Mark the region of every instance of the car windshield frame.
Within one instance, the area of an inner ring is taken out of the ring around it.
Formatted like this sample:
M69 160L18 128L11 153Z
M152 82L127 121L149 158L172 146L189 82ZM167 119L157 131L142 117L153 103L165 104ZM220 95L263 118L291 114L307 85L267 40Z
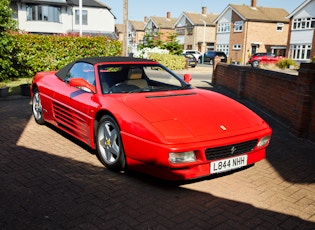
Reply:
M132 93L153 92L188 89L192 88L190 84L186 83L183 79L170 70L164 66L158 63L97 63L96 67L99 79L101 86L102 94ZM138 72L136 73L130 73L132 72Z

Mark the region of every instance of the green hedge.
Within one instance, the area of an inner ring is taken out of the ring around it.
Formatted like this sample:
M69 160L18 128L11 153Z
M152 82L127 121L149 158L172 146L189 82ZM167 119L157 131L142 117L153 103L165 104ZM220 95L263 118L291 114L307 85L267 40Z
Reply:
M83 37L75 36L67 36L63 35L59 36L55 35L49 36L26 34L16 34L12 35L15 39L18 50L13 58L17 59L18 66L17 67L19 73L17 77L32 77L39 71L57 70L64 66L70 62L82 57L99 56L114 56L121 55L122 49L121 42L102 36L81 36Z
M165 54L152 53L149 57L150 59L158 62L162 64L168 68L172 70L180 70L185 69L186 65L186 60L184 56L173 55L169 54Z

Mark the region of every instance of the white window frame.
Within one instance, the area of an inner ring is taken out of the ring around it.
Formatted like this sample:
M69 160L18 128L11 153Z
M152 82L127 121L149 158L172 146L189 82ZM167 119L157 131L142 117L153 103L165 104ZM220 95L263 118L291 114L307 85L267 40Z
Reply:
M58 6L45 5L41 5L29 4L30 5L26 5L27 17L27 21L42 21L60 23L61 21L61 8Z
M88 25L88 10L82 10L82 25ZM79 25L79 9L76 9L75 12L75 24L78 25Z
M234 32L242 32L243 30L243 26L244 22L242 21L235 21L234 24Z
M227 57L229 54L229 44L217 44L216 47L216 51L224 52L226 55Z
M225 33L230 32L230 23L228 22L224 22L222 23L218 23L218 27L217 32L220 33Z
M293 19L292 28L292 30L306 30L310 29L315 28L315 17L311 18L313 17L309 17L307 18L297 18Z
M311 56L311 52L312 46L311 44L291 44L290 47L290 57L294 60L310 60Z
M241 50L242 46L241 44L234 44L233 46L233 50Z
M276 31L283 31L284 25L284 23L277 23L277 26Z

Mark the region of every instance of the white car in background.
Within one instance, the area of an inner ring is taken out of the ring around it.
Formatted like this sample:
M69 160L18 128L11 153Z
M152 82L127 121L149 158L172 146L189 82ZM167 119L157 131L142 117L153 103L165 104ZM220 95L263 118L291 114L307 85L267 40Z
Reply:
M200 51L196 50L183 50L183 54L192 54L196 59L198 61L200 56L202 56L202 53Z

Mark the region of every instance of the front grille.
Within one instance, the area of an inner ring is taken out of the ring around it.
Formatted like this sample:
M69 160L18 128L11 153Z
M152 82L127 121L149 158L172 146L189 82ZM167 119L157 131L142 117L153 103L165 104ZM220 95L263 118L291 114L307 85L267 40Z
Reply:
M252 151L253 149L256 145L258 141L257 139L255 140L253 140L245 142L224 146L213 148L209 148L205 150L206 158L207 160L211 160L223 158L236 156L239 155Z

